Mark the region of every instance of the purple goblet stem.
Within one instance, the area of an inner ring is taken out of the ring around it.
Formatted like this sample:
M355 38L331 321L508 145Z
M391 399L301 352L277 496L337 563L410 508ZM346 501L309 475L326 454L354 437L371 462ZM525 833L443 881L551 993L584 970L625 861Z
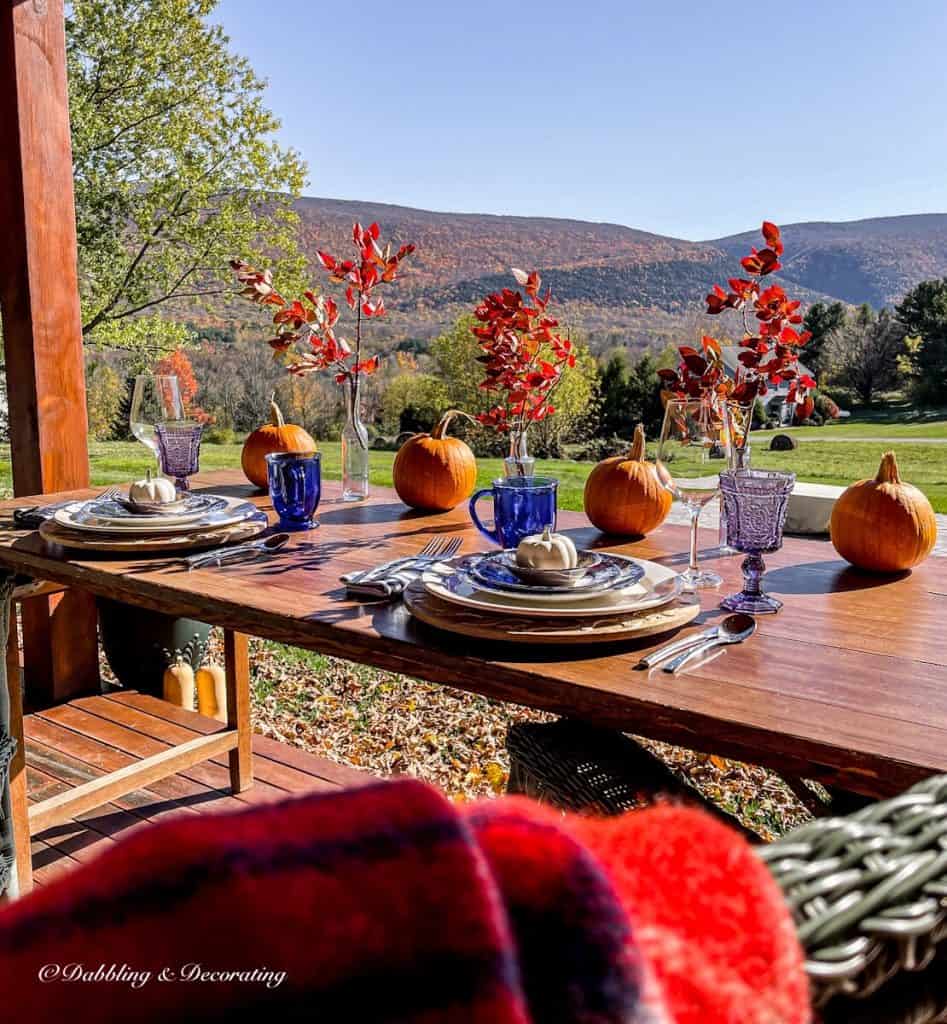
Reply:
M753 598L757 598L763 595L761 580L765 570L764 560L759 552L752 552L747 554L741 565L744 578L744 595Z

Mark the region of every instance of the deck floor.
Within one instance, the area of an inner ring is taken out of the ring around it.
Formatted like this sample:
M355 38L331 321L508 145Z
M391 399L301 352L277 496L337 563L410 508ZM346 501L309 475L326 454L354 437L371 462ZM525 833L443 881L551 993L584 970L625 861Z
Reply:
M322 792L369 782L373 777L256 734L253 741L255 785L237 797L230 793L226 755L212 759L32 837L34 883L39 886L91 858L135 829L147 828L152 822L174 816L236 810L307 792ZM41 800L171 746L223 728L222 724L141 693L122 691L108 695L83 698L27 716L24 724L29 801Z

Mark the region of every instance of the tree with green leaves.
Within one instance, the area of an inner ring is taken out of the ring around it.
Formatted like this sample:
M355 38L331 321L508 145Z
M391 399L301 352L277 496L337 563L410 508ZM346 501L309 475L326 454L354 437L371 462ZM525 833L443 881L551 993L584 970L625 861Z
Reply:
M564 444L586 439L596 420L598 397L597 366L586 345L574 337L576 366L565 370L554 395L555 414L529 427L529 453L542 458L561 455ZM451 328L432 342L430 353L435 373L445 385L449 405L472 414L486 411L495 404L495 396L479 387L484 377L481 346L470 330L476 322L472 316L464 316ZM484 454L507 455L509 447L509 437L483 427L473 427L468 437L478 452ZM457 434L465 433L464 424L457 423Z
M138 317L172 307L179 311L218 302L230 287L229 258L265 259L284 280L302 273L303 261L296 246L292 199L303 188L305 168L298 156L272 140L279 123L263 102L264 85L245 59L233 53L221 28L209 22L217 0L72 0L66 24L83 332L93 344L159 355L182 344L181 327L154 315L143 332Z
M947 278L921 282L906 294L896 309L898 319L903 326L904 334L912 337L913 343L908 346L910 367L914 381L916 396L924 404L938 404L947 402Z
M830 379L846 387L851 387L865 404L870 404L879 392L893 387L897 383L899 362L905 351L904 328L887 308L877 313L866 303L848 317L843 325L832 332L825 341L823 357Z
M657 371L659 365L650 350L646 350L636 363L631 365L624 350L617 350L610 356L600 374L599 387L601 397L598 436L631 438L636 424L641 422L649 436L654 437L660 432L663 416L663 408L660 396L661 384Z
M815 303L808 308L804 318L804 327L812 336L805 346L801 353L802 362L817 375L825 370L823 355L823 348L828 337L846 323L848 310L845 304L841 302L826 303L821 301Z

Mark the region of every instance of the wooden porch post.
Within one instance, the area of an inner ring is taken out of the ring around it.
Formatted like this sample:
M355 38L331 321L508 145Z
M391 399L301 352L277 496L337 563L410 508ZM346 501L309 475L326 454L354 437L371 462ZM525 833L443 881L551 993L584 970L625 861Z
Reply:
M2 315L14 488L16 495L37 494L87 486L89 481L83 354L77 273L77 252L65 48L63 0L0 0L0 251L0 311ZM94 599L70 591L60 597L33 599L23 604L25 679L31 701L53 702L98 685Z

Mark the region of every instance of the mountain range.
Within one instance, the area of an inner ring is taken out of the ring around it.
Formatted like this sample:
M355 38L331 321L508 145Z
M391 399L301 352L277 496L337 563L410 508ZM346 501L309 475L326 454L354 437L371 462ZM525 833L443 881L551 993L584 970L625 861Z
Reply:
M383 334L392 344L412 340L420 343L442 331L487 292L512 282L508 268L538 269L555 295L560 321L584 329L597 352L618 344L662 347L707 327L702 298L712 285L740 273L739 258L759 242L758 229L720 239L693 241L663 236L619 225L552 218L443 213L385 204L304 197L296 201L301 246L311 259L317 248L347 255L353 221L380 223L383 240L418 246L397 284L387 291L386 303L391 312ZM947 214L927 214L842 222L809 222L781 226L786 252L778 278L792 295L808 303L821 299L880 307L897 301L911 286L926 278L947 276Z

